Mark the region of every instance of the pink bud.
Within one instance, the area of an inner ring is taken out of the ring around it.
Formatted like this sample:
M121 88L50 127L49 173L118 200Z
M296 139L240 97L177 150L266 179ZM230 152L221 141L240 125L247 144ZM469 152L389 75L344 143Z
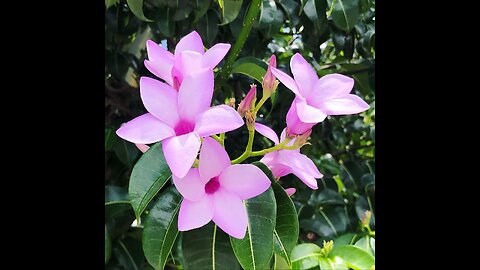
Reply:
M271 70L272 67L276 69L276 58L273 54L270 58L268 68L266 73L263 79L262 84L263 92L264 96L270 96L276 89L279 83L276 79Z
M251 88L245 97L240 103L237 110L241 117L242 116L243 117L247 111L252 110L254 108L256 100L256 85L252 83Z
M285 191L286 192L288 196L292 196L296 191L296 189L294 188L286 188Z
M135 144L136 147L143 153L145 153L150 147L144 144Z

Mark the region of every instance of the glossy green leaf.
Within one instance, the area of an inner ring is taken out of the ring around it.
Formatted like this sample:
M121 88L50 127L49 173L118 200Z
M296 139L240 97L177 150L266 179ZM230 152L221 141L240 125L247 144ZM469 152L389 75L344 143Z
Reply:
M258 167L268 176L272 183L272 187L276 201L277 208L276 213L277 213L274 234L274 252L284 258L289 265L290 263L290 255L298 240L299 230L298 216L293 202L282 187L276 182L271 172L266 165L260 162L253 162L252 164Z
M105 226L105 265L109 260L111 256L112 250L112 248L111 240L106 224Z
M369 269L373 266L375 262L375 258L370 254L366 251L356 246L350 245L346 245L333 250L332 251L329 256L332 258L339 257L345 262L347 266L351 268L360 270Z
M343 260L339 259L340 258L335 259L322 257L319 257L319 266L321 270L348 270L348 268Z
M127 191L123 188L116 186L107 185L105 188L105 216L106 220L111 219L117 217L121 215L126 211L132 211L132 208L128 199L128 195Z
M176 7L174 17L174 21L180 21L185 19L189 17L189 16L193 10L193 4L191 0L176 0Z
M295 26L300 22L300 20L298 16L299 10L299 4L296 2L292 0L278 0L278 2L285 11L289 20L290 20L290 26L294 27Z
M258 270L269 268L270 261L273 255L274 241L274 233L276 214L276 207L275 197L271 186L269 189L260 195L244 201L248 216L248 226L246 234L243 239L238 239L230 237L231 244L236 257L243 268L247 270L251 269Z
M349 245L353 244L353 241L355 237L355 234L351 233L347 233L334 239L334 242L333 249L340 247L340 246Z
M118 138L115 133L115 130L112 128L105 128L105 151L108 151L112 149L115 144L115 143Z
M371 255L374 256L375 243L375 239L369 236L367 236L360 238L354 245L366 251Z
M156 25L161 33L167 37L171 37L174 35L175 31L175 23L174 18L175 12L174 8L168 7L164 7L160 9L159 9L155 17Z
M275 253L274 256L274 263L273 270L287 270L291 269L291 268L285 259L281 256Z
M200 228L183 232L183 239L182 246L185 263L184 268L187 270L236 270L241 268L237 261L232 250L227 234L225 233L212 222L209 222L208 224Z
M161 142L159 142L152 146L147 152L143 154L134 167L130 176L129 189L129 197L136 216L139 217L153 198L171 177L171 172L165 160L162 149Z
M194 11L195 17L193 23L194 24L196 24L198 21L200 19L206 14L210 6L211 0L195 0L194 3Z
M319 265L318 259L321 255L321 249L318 245L311 243L304 243L294 247L291 254L292 269L296 270L297 269L308 269L313 268Z
M178 214L182 198L174 186L171 186L161 193L158 199L153 206L145 220L142 239L144 253L149 263L156 269L163 269L167 261L168 257L179 231L177 226Z
M335 25L348 33L352 30L355 25L360 17L359 8L359 0L336 0L333 5L333 10L331 15Z
M222 17L222 21L221 25L225 25L231 22L236 19L239 13L242 6L243 0L219 0L218 2L220 6Z
M136 159L140 153L140 152L133 143L128 142L122 139L118 139L113 147L113 149L115 153L118 158L123 164L128 165L130 166Z
M261 84L264 76L268 67L266 63L265 63L259 59L254 57L245 57L237 60L233 65L232 69L232 73L237 73L245 75L250 77L254 79L259 83Z
M218 18L216 12L212 10L209 10L206 14L206 15L201 18L196 25L195 30L196 28L198 32L206 44L206 45L210 46L212 44L216 37L218 32L218 23L217 25Z
M311 219L305 220L301 220L300 223L301 228L307 231L312 231L322 237L329 239L333 239L338 236L345 232L348 222L348 218L343 207L330 207L325 209L319 209Z
M136 16L140 19L147 22L151 22L153 21L147 18L146 18L143 12L143 0L127 0L127 3L129 7L132 12Z
M143 256L143 252L141 250L141 243L137 240L130 237L122 240L117 240L115 245L113 248L113 253L115 257L118 261L121 266L125 269L140 270L140 265L142 260L144 260Z
M270 24L275 20L277 12L277 7L275 1L271 0L263 0L262 2L260 14L259 23L262 24Z
M320 192L314 191L312 194L309 200L309 204L317 206L339 205L344 205L345 203L343 199L339 194L339 193L331 189L326 188Z
M120 0L105 0L105 5L107 9L112 6L117 4Z
M326 16L327 3L326 0L308 0L305 4L304 9L305 14L308 18L313 24L316 33L311 34L320 36L328 27L328 22Z

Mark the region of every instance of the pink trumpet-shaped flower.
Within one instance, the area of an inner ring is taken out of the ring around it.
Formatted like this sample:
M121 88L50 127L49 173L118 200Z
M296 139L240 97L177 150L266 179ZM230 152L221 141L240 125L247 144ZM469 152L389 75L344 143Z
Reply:
M300 149L294 150L280 150L266 154L260 161L267 165L275 177L281 177L292 173L296 176L309 187L316 190L318 187L316 178L322 178L323 176L319 171L311 159L305 155L300 153ZM273 141L276 145L280 143L280 140L284 140L286 135L286 129L284 129L279 140L275 132L271 128L259 123L255 123L255 128L259 133ZM287 146L293 145L296 139L294 139L288 143Z
M178 92L170 86L152 78L144 77L140 78L140 94L144 105L148 112L122 125L117 131L117 135L126 140L138 144L148 144L163 141L162 146L166 161L174 175L181 177L185 176L196 159L201 143L200 138L237 129L243 125L243 120L234 109L226 105L221 105L210 108L214 82L213 73L207 68L192 73L186 76Z
M178 90L185 77L193 71L204 68L209 68L212 72L215 67L224 57L232 45L224 43L218 43L205 52L204 46L200 36L196 31L193 31L181 39L176 46L174 55L159 45L148 39L146 46L149 60L143 61L148 70L166 82L175 89Z
M301 134L323 120L329 115L345 115L358 113L369 109L369 105L358 96L350 93L354 85L354 79L340 74L328 74L319 79L316 72L308 62L298 53L291 57L290 65L294 79L276 68L272 68L272 73L288 88L295 93L296 97L293 102L287 114L287 126L290 132L294 134Z
M208 137L204 141L200 152L199 167L190 169L188 173L183 178L173 176L173 180L177 189L184 198L180 207L178 219L178 229L183 232L204 226L211 220L224 231L233 237L241 239L245 236L248 218L245 206L242 201L259 195L268 189L271 183L267 176L256 166L249 164L241 164L231 165L229 157L224 148L216 141Z

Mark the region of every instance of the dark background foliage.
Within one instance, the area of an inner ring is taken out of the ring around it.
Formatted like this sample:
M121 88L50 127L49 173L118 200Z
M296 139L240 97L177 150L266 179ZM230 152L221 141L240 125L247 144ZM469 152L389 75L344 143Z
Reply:
M370 104L371 109L358 115L329 117L323 122L314 127L309 145L303 147L301 151L312 159L324 176L319 182L319 189L314 191L308 188L292 174L279 179L283 187L296 187L297 191L292 198L297 208L300 221L300 233L299 242L314 242L321 246L323 240L330 240L347 233L361 233L360 221L368 210L373 212L370 227L375 228L375 1L368 0L348 1L315 0L301 1L286 0L266 1L262 2L261 11L239 56L240 61L252 62L251 56L263 61L263 66L272 54L276 54L278 67L291 74L289 70L290 57L298 52L315 67L319 76L336 72L355 78L354 92ZM141 242L141 227L130 226L136 218L128 204L108 204L109 201L128 200L127 193L129 178L133 166L140 156L140 151L132 144L117 137L115 131L123 123L145 112L139 96L138 79L142 76L152 76L144 66L146 40L150 39L167 46L171 51L181 37L194 30L200 34L207 48L218 42L234 44L242 26L244 16L250 1L221 1L224 6L220 7L218 1L204 0L191 1L177 0L145 0L143 4L144 19L153 20L148 22L137 17L131 9L141 16L132 4L140 1L106 0L105 19L105 171L106 229L110 238L105 242L112 246L106 269L151 269L144 257ZM281 84L274 102L267 102L259 113L257 121L267 124L279 134L285 126L285 115L295 95ZM213 104L223 104L227 98L234 97L237 105L249 89L249 85L258 82L238 71L223 81L217 75ZM243 152L248 137L247 130L243 127L227 134L225 144L231 159L235 158ZM258 150L271 146L271 142L261 136L255 136L254 149ZM172 258L167 267L175 268L179 263L181 250L174 247ZM345 5L344 11L337 9L338 1ZM246 162L253 162L259 158L251 158Z

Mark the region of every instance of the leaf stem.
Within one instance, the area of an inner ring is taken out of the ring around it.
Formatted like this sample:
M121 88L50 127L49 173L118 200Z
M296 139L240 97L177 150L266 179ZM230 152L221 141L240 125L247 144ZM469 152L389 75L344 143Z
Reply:
M225 147L224 143L225 137L225 133L221 133L219 139L221 140L219 141L222 146Z
M230 162L233 164L237 164L243 161L249 157L252 151L255 129L251 129L250 131L249 129L249 135L248 142L246 148L246 149L242 155L235 159Z

